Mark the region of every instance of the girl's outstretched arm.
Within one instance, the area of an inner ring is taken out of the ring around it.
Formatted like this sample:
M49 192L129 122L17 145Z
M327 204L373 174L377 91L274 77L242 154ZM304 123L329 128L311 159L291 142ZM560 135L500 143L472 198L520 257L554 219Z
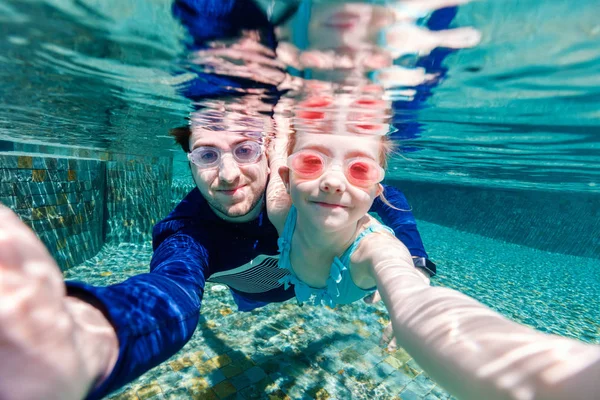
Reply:
M389 312L395 336L399 344L404 347L435 381L461 399L521 399L525 400L540 399L596 399L600 391L600 346L592 345L558 336L545 334L511 321L471 298L459 292L448 288L428 286L412 265L410 254L397 240L381 235L374 235L364 246L364 259L371 263L379 291Z

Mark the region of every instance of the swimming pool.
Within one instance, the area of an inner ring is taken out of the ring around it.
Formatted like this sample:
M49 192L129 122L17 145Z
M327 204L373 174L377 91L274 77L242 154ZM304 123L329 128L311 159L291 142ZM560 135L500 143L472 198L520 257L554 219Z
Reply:
M428 253L439 264L439 275L433 283L459 289L516 320L541 330L600 344L600 210L597 108L600 31L591 11L595 3L583 2L576 10L563 0L541 5L536 2L479 2L462 7L453 22L458 26L474 26L484 33L481 45L443 58L444 80L428 90L426 101L415 110L395 103L396 117L411 128L401 137L406 159L397 157L390 166L389 182L402 189L412 203ZM118 6L96 1L54 1L0 1L3 34L1 68L4 107L0 114L0 200L15 209L35 229L69 277L106 285L147 269L151 252L148 242L151 228L193 186L184 159L166 135L168 128L180 125L190 109L174 88L191 77L173 61L184 53L184 30L171 16L169 2L121 1ZM291 398L448 398L402 350L388 355L377 344L386 319L383 307L354 304L337 311L306 309L293 304L273 305L248 314L236 312L228 292L216 284L207 288L200 329L179 354L116 394L120 398L223 398L229 396Z

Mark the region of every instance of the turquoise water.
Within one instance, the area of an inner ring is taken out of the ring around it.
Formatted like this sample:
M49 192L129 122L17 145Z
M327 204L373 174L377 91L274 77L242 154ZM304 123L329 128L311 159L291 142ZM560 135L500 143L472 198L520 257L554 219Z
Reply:
M440 271L432 283L458 289L517 321L539 330L600 344L600 113L600 28L597 1L570 2L565 0L531 1L481 1L461 6L452 27L476 27L483 36L478 46L452 53L443 61L444 77L426 90L432 93L418 109L396 104L394 118L419 127L398 142L405 152L391 160L387 181L403 189L412 204L426 248ZM72 191L87 194L55 200L58 208L74 202L96 203L89 217L94 246L70 258L89 237L63 242L64 237L81 234L70 226L32 223L68 276L95 284L111 284L147 269L152 250L148 241L151 226L174 206L192 186L184 155L167 134L169 128L182 125L191 108L188 100L176 93L179 86L196 78L193 71L184 67L186 33L171 15L169 1L46 0L34 1L0 0L0 178L0 198L26 220L38 206L49 204L43 194L61 197L56 185L75 185ZM207 288L200 327L191 342L173 358L117 393L118 398L259 398L271 395L277 398L436 398L448 398L403 351L387 354L377 344L386 319L383 306L351 305L336 311L277 304L248 314L237 313L228 292L216 284ZM48 158L84 160L84 166L67 163L54 174ZM91 185L98 173L111 175L116 182ZM51 179L38 183L35 172L46 168ZM113 190L107 201L102 191L106 185ZM399 61L405 66L415 66L407 56ZM75 180L66 169L78 172Z

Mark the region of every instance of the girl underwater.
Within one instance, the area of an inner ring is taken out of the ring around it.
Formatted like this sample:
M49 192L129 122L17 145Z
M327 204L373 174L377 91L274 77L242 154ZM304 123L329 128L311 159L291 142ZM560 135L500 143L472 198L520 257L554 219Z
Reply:
M389 230L367 214L373 200L382 193L381 184L390 147L385 123L377 123L377 114L368 99L353 100L338 95L313 97L299 104L292 128L283 118L277 119L278 133L270 148L271 179L267 191L267 208L270 219L280 234L280 267L290 271L284 283L294 285L298 301L313 300L314 304L332 306L354 302L377 289L389 313L394 336L428 374L449 392L462 399L596 399L600 390L600 347L557 336L544 334L511 321L460 292L447 288L430 286L427 278L415 269L408 250ZM376 123L367 123L365 117L375 118Z

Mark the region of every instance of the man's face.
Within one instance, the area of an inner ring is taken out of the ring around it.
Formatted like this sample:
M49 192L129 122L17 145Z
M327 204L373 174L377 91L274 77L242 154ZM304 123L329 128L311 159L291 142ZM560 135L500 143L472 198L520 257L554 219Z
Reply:
M232 150L238 144L250 139L246 136L236 133L207 131L200 128L194 128L190 137L190 147L191 151L201 146L209 146L221 150L221 157L219 163L214 168L203 169L190 162L190 166L194 180L198 188L213 210L222 219L234 222L243 222L251 220L257 217L262 207L262 200L265 190L269 172L267 159L264 153L255 163L245 164L240 164L232 157Z

